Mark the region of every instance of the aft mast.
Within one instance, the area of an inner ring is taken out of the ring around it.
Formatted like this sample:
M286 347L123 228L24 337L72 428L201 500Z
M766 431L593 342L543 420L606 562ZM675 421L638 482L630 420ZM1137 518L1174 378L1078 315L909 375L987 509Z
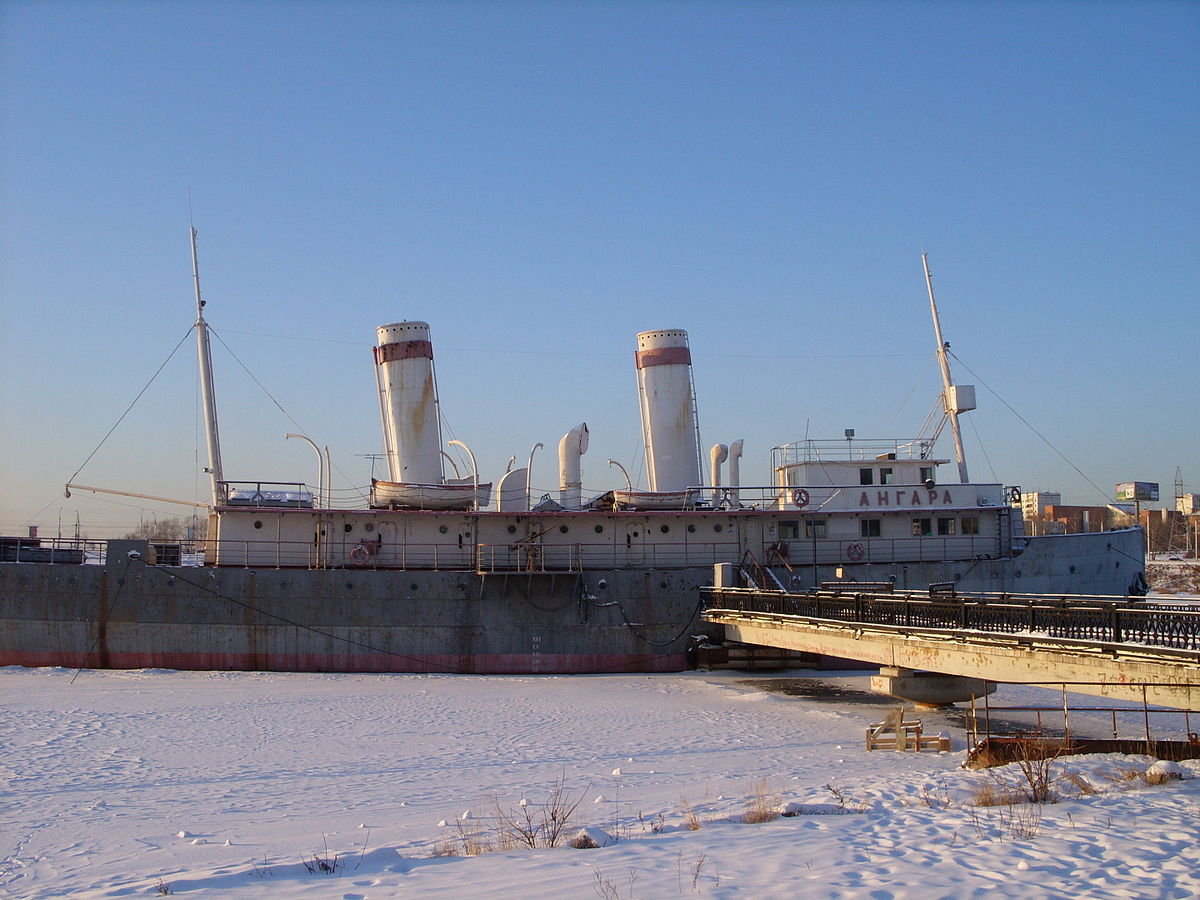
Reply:
M960 479L960 483L968 483L969 479L958 417L959 413L974 408L973 389L966 386L960 391L953 383L947 356L947 345L943 339L926 253L921 253L937 344L937 354L943 382L942 400L945 414L949 417Z
M219 436L208 327L203 315L204 301L201 294L197 249L197 229L189 226L197 316L195 325L202 399L205 419L205 429L208 458L208 465L205 470L211 481L211 504L213 508L222 504L223 478L220 450Z

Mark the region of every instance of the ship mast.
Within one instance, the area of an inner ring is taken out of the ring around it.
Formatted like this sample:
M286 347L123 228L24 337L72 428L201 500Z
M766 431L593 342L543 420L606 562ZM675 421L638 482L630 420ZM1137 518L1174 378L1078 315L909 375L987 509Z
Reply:
M197 249L197 229L189 226L197 316L195 325L202 399L204 409L208 462L205 472L211 477L211 504L213 508L221 505L223 476L220 451L219 436L208 327L203 315L204 301L201 294Z
M947 345L943 339L926 253L922 253L922 259L932 315L937 346L937 354L943 382L942 400L945 414L949 417L961 483L968 483L968 473L958 417L960 411L957 395L950 371L947 354Z

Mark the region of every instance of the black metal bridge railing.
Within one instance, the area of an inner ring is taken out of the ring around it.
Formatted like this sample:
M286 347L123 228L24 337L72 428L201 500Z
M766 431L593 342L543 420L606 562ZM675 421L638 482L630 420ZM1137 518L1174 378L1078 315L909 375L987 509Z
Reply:
M1200 607L1162 606L1090 597L1052 598L1013 597L1005 595L936 596L915 593L820 591L797 594L741 588L703 588L704 610L722 610L917 629L969 630L997 634L1019 635L1026 634L1099 643L1118 643L1200 651Z

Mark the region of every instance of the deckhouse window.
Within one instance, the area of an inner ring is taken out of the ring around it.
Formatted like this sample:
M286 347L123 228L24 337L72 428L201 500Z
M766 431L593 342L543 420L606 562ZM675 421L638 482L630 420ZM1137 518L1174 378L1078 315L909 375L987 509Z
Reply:
M937 533L943 536L956 534L956 519L950 518L939 517L937 521Z
M934 467L930 466L928 467L920 467L919 473L919 481L923 484L935 481L934 475L935 471Z
M894 470L891 468L881 468L879 473L880 475L880 484L892 484L894 481Z
M805 521L805 537L812 539L824 539L826 536L826 520L818 520L812 519Z
M964 516L961 520L961 533L965 535L979 535L979 518L976 516Z
M781 540L790 540L799 538L799 522L796 520L783 520L778 523L778 535Z
M860 475L860 485L871 485L874 483L873 472L873 468L865 467L859 469Z
M914 517L912 520L912 532L913 536L932 536L932 519L927 517Z
M881 533L881 520L877 519L862 519L860 522L860 537L866 538L879 537Z

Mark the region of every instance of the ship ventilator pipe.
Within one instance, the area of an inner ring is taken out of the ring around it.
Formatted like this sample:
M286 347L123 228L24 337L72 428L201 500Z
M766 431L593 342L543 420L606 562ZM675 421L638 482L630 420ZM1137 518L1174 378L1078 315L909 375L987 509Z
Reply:
M581 504L582 481L581 470L581 456L587 451L589 430L586 423L581 423L562 437L558 445L560 480L560 503L563 508L568 509L578 508Z

